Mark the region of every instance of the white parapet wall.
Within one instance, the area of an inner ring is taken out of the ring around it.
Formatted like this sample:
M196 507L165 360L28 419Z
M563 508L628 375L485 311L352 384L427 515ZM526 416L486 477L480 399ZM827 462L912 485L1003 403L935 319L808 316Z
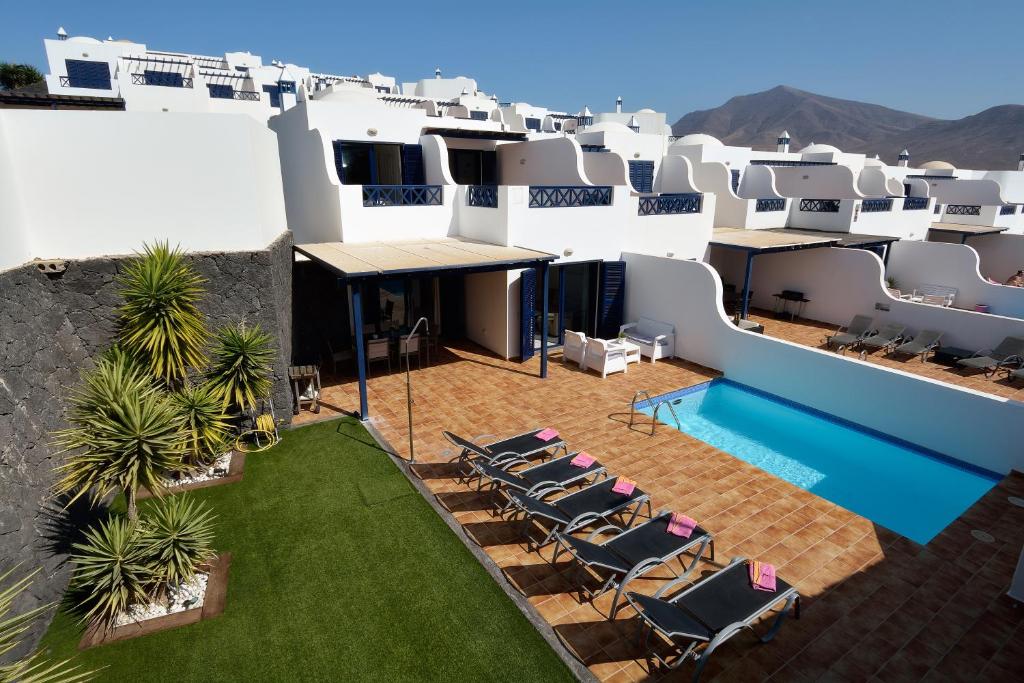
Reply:
M888 263L887 273L902 291L910 291L924 284L941 285L958 289L953 306L961 308L972 308L978 304L987 305L993 314L1024 319L1024 289L987 282L981 274L979 254L970 244L966 245L936 242L901 241L892 245ZM1018 268L1024 268L1023 262Z
M980 260L980 271L983 277L990 278L1000 283L1004 283L1019 270L1024 269L1024 235L1003 233L992 235L983 235L969 238L967 244L978 253Z
M727 319L721 304L722 284L716 272L708 264L625 253L627 280L626 318L646 316L675 325L677 356L723 372L727 378L1000 474L1024 467L1024 453L1019 444L1019 435L1006 426L1024 421L1024 403L1005 399L758 334L738 330Z
M167 240L189 251L239 251L263 249L287 228L276 135L249 116L194 113L4 110L0 111L0 186L4 186L0 211L3 227L0 247L0 269L16 266L30 259L73 259L133 253L145 242Z

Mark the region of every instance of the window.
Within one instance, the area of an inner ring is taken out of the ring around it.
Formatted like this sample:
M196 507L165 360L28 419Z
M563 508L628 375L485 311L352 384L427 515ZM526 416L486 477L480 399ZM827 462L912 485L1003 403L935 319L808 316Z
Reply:
M654 192L653 191L654 162L646 160L631 160L628 162L629 172L629 178L633 187L637 192L648 193Z
M449 149L449 168L456 183L462 185L497 185L497 156L496 151L456 149Z
M234 91L232 85L222 84L208 84L209 93L211 98L224 99L233 99L234 95Z
M65 60L67 75L67 82L61 84L68 87L111 90L111 82L110 69L107 62L97 61L75 60Z
M279 86L275 85L264 85L262 89L265 92L269 94L270 103L272 107L281 107L281 92Z
M528 129L540 132L541 121L539 118L535 118L527 117L525 120L525 124Z
M151 70L144 70L144 81L145 85L155 86L176 87L184 87L183 77L181 73L173 72L166 72Z
M279 81L278 85L282 94L296 94L296 83L289 81Z
M470 119L484 121L488 120L488 112L482 111L470 111Z

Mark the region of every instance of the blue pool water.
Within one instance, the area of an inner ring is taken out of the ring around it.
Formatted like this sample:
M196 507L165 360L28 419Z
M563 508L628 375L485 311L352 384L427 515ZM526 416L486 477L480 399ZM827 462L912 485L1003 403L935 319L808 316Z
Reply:
M653 401L670 400L681 423L681 431L922 544L928 542L997 483L1001 476L928 452L775 397L730 380L717 379L712 382L658 397ZM672 416L664 406L659 412L659 421L675 427ZM640 409L650 416L654 406L650 404Z

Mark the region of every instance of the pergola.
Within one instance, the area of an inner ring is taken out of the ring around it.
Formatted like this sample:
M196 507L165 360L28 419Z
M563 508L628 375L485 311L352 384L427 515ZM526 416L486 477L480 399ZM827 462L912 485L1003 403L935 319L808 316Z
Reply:
M1002 233L1008 229L1004 227L984 226L977 225L950 223L931 223L930 232L949 234L960 236L960 243L964 245L969 237Z
M365 421L369 416L367 397L362 285L373 280L421 275L463 274L533 268L537 269L542 286L542 321L547 319L549 305L548 294L548 268L555 255L518 247L499 245L456 237L450 238L386 242L351 243L333 242L295 245L295 251L316 262L334 273L352 288L352 309L360 399L360 418ZM547 325L542 325L541 337L540 377L547 377Z

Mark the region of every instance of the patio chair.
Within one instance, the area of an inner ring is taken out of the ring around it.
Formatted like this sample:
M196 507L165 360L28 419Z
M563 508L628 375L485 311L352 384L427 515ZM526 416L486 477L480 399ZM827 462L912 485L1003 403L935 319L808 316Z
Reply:
M615 619L623 590L633 580L662 565L671 570L668 562L679 557L682 573L678 577L686 577L693 572L706 549L710 548L710 561L714 561L714 543L712 535L697 525L687 539L667 532L667 528L673 512L662 511L653 519L627 530L611 525L597 529L585 539L559 534L552 564L556 562L563 547L576 561L581 572L580 592L593 600L614 587L615 592L608 619ZM598 590L590 591L584 585L588 570L601 578L601 572L611 574ZM616 535L601 543L594 543L594 538L610 532ZM684 553L692 552L693 558L688 564L683 560Z
M566 330L562 359L563 363L573 361L582 369L585 364L585 356L587 341L584 333Z
M419 369L422 369L422 346L423 338L418 334L410 338L402 337L399 340L399 362L401 367L402 361L410 362L412 358L405 359L409 356L415 355L418 363Z
M893 348L888 352L891 354L898 354L919 355L921 362L925 362L928 353L933 351L938 348L943 333L931 330L922 330L910 341L906 341Z
M557 436L547 442L536 437L544 429L535 429L502 440L479 446L478 441L492 435L481 435L472 440L466 439L446 430L442 432L444 438L461 450L454 460L464 463L470 460L477 460L495 465L502 462L514 459L526 459L539 454L553 456L560 450L567 451L567 447L563 439Z
M844 353L848 347L858 342L872 332L872 317L863 315L856 315L846 327L839 327L834 335L826 336L824 342L828 348L835 346L837 350Z
M902 325L894 323L888 323L881 326L875 334L869 335L862 338L856 343L860 349L860 359L865 359L868 352L880 349L887 353L902 341L904 332L906 328Z
M608 373L621 371L628 372L625 348L613 345L612 340L605 340L587 337L583 369L593 369L601 374L602 379L606 378Z
M546 462L515 471L511 468L531 464L524 458L515 458L492 464L479 460L468 462L474 473L467 480L478 479L477 491L489 484L490 490L499 489L505 493L509 502L500 509L503 513L511 504L508 493L515 491L527 496L533 496L552 487L568 487L582 482L593 483L601 477L607 477L606 468L596 460L587 467L579 467L570 463L579 453L571 453Z
M688 659L697 660L692 681L698 681L709 658L717 648L744 629L750 629L757 620L781 601L785 603L766 633L758 639L767 643L776 635L792 606L794 618L800 617L800 598L796 589L780 578L776 578L776 590L772 592L757 590L750 585L746 560L735 557L727 566L668 599L662 597L686 578L681 577L668 583L651 596L630 592L626 594L627 600L636 609L643 624L649 628L645 643L649 645L651 633L656 633L668 641L675 650L675 659L670 655L663 657L651 649L650 654L666 668L675 669ZM695 651L702 644L706 644L700 655Z
M565 491L565 487L552 487L540 492L535 498L515 493L509 494L515 513L523 513L524 529L533 521L544 529L545 522L551 526L543 540L536 544L537 549L554 540L558 533L568 534L603 520L607 523L612 515L621 514L630 516L623 528L631 527L642 509L646 504L648 518L652 516L649 496L637 486L627 495L612 491L617 479L610 478L551 501L544 500L549 496Z
M1006 367L1024 360L1024 338L1014 337L1007 337L994 349L984 349L977 352L971 357L958 360L957 364L964 370L972 369L977 370L984 370L986 377L991 377L1001 368Z
M389 340L385 338L383 339L371 339L366 344L366 360L368 373L373 362L386 361L389 375L391 372L391 357Z

